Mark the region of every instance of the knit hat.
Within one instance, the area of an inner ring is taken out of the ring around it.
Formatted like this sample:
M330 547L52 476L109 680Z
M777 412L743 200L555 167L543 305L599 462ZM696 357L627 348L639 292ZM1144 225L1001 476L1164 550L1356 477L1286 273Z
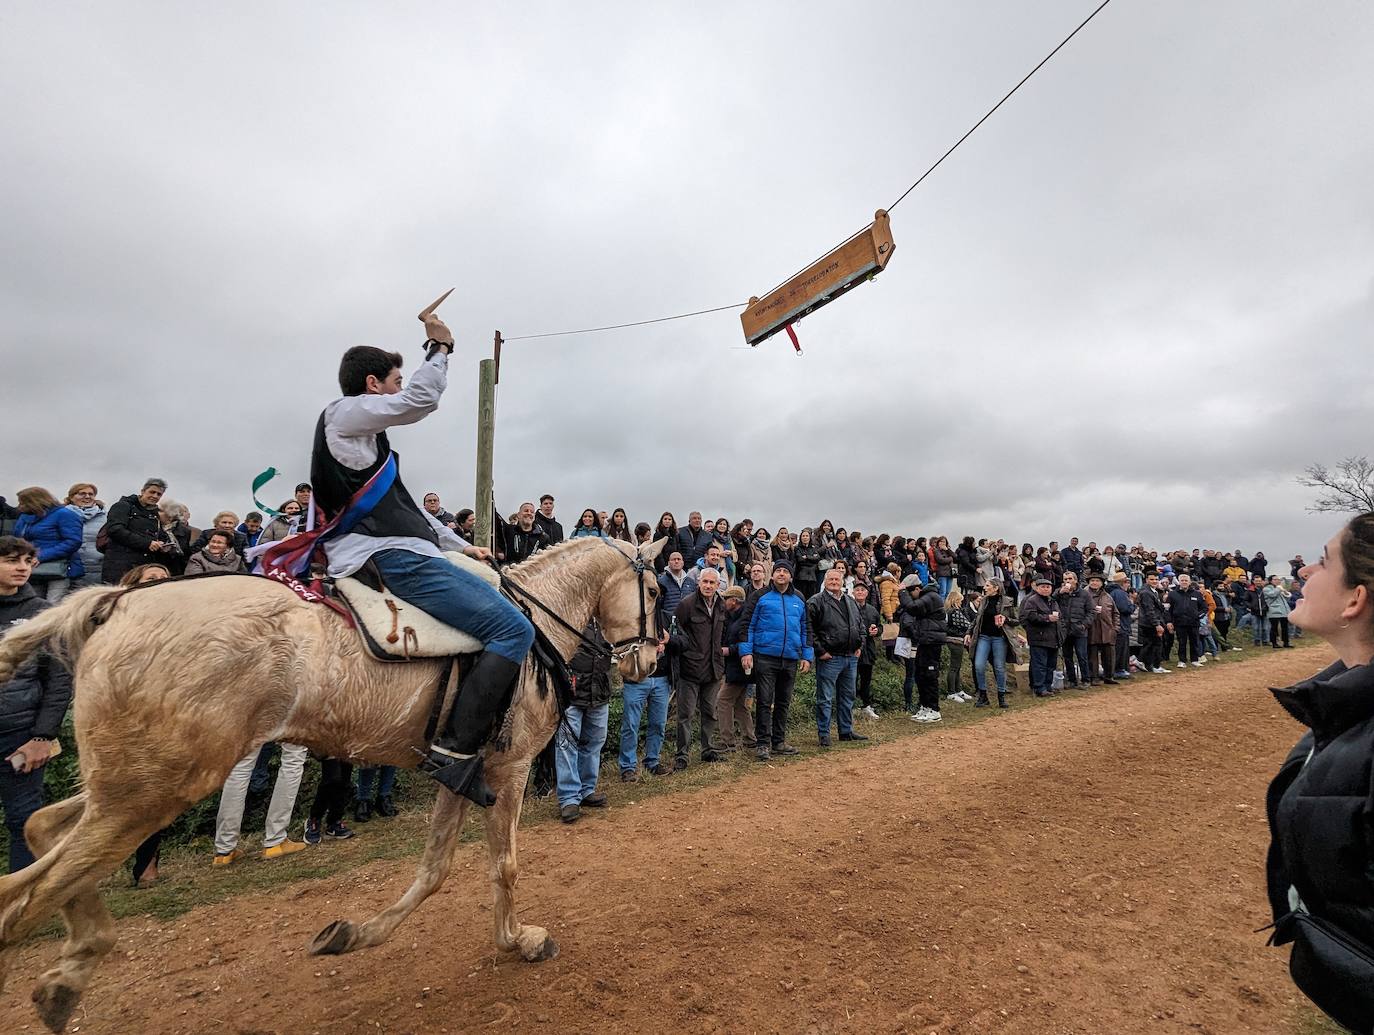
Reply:
M790 574L794 573L793 565L789 560L782 558L774 562L773 567L775 571L780 568L785 570Z
M725 599L732 599L742 601L746 598L746 592L742 587L736 586L731 586L720 595Z

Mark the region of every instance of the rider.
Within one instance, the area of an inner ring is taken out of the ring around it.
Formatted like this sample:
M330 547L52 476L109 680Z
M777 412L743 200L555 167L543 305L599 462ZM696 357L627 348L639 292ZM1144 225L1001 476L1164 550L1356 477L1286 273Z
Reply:
M325 407L315 430L311 472L315 502L328 522L352 508L342 523L348 530L324 541L330 576L351 576L370 560L389 591L440 620L481 640L486 648L466 675L446 726L431 747L420 769L453 791L486 808L496 801L483 776L480 750L511 691L535 635L530 621L485 580L446 561L441 552L454 549L481 560L490 559L490 551L470 544L416 505L399 477L399 455L391 448L385 429L417 422L435 410L446 387L448 358L454 347L451 332L429 309L422 316L428 338L426 359L403 388L400 354L365 345L346 350L338 372L342 397Z

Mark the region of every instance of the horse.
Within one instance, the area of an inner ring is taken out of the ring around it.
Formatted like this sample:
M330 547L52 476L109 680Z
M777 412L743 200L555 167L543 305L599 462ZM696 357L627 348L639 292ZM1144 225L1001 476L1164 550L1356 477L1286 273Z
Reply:
M425 732L445 660L378 663L360 647L359 635L328 607L305 602L286 586L271 579L221 576L158 584L134 590L100 586L80 591L0 639L0 684L34 651L47 648L72 668L76 690L74 719L82 782L80 793L35 812L24 829L36 863L0 879L0 991L17 943L59 909L68 932L56 965L40 976L31 996L42 1021L54 1032L63 1030L99 963L116 942L113 921L96 888L144 839L221 786L235 763L266 742L284 741L307 746L322 756L414 767L427 749ZM653 669L658 649L653 605L658 589L651 563L666 540L637 548L619 541L577 539L545 550L505 571L515 599L527 599L532 620L566 662L575 654L589 619L595 616L624 678L642 679ZM534 662L525 660L500 737L486 748L485 775L498 800L483 813L493 887L496 945L532 962L554 958L559 947L545 929L518 921L514 895L518 872L515 837L530 765L558 728L561 706ZM382 944L408 915L443 884L470 802L440 786L415 881L399 900L361 925L340 919L325 927L309 946L311 954L337 954Z

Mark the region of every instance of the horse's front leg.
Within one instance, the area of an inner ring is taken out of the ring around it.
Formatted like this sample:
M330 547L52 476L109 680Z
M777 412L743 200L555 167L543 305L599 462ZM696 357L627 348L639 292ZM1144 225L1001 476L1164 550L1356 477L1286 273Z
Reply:
M442 885L451 868L454 853L470 800L439 786L424 854L412 885L398 901L360 926L346 920L337 920L326 926L313 940L309 948L311 955L334 955L380 944L387 940L401 922Z
M500 767L496 774L499 782L497 804L486 811L484 818L494 893L494 909L495 939L498 947L504 950L518 950L524 960L537 963L558 956L558 946L544 928L521 925L516 916L514 894L518 876L518 866L515 837L523 802L523 792L530 767L529 759L522 762Z

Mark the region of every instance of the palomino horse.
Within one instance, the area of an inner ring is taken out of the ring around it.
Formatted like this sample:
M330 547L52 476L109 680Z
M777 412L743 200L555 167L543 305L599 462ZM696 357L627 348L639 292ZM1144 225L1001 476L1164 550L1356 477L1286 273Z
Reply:
M361 651L357 637L329 608L305 602L273 580L229 577L165 583L127 594L115 586L80 591L0 640L0 683L9 679L20 662L44 645L67 660L75 675L75 725L83 786L81 793L37 812L26 825L25 836L38 858L32 866L0 879L0 989L15 945L59 909L69 932L56 965L39 977L32 999L49 1029L62 1031L101 958L115 945L114 922L98 897L97 882L114 871L146 837L219 788L235 763L264 742L285 741L309 746L319 755L410 767L416 765L443 661L379 664ZM579 631L596 615L627 678L642 679L656 660L653 560L665 541L638 549L616 541L578 539L538 554L508 571L511 581L548 608L535 607L532 618L567 661L579 646ZM544 929L519 923L513 906L517 871L515 836L529 767L556 729L560 709L527 660L514 693L508 745L488 753L484 769L498 801L484 816L495 902L495 943L533 962L555 956L558 948ZM439 786L424 854L413 884L398 902L361 925L335 920L315 938L312 953L340 953L382 943L419 904L441 886L449 870L469 802Z

